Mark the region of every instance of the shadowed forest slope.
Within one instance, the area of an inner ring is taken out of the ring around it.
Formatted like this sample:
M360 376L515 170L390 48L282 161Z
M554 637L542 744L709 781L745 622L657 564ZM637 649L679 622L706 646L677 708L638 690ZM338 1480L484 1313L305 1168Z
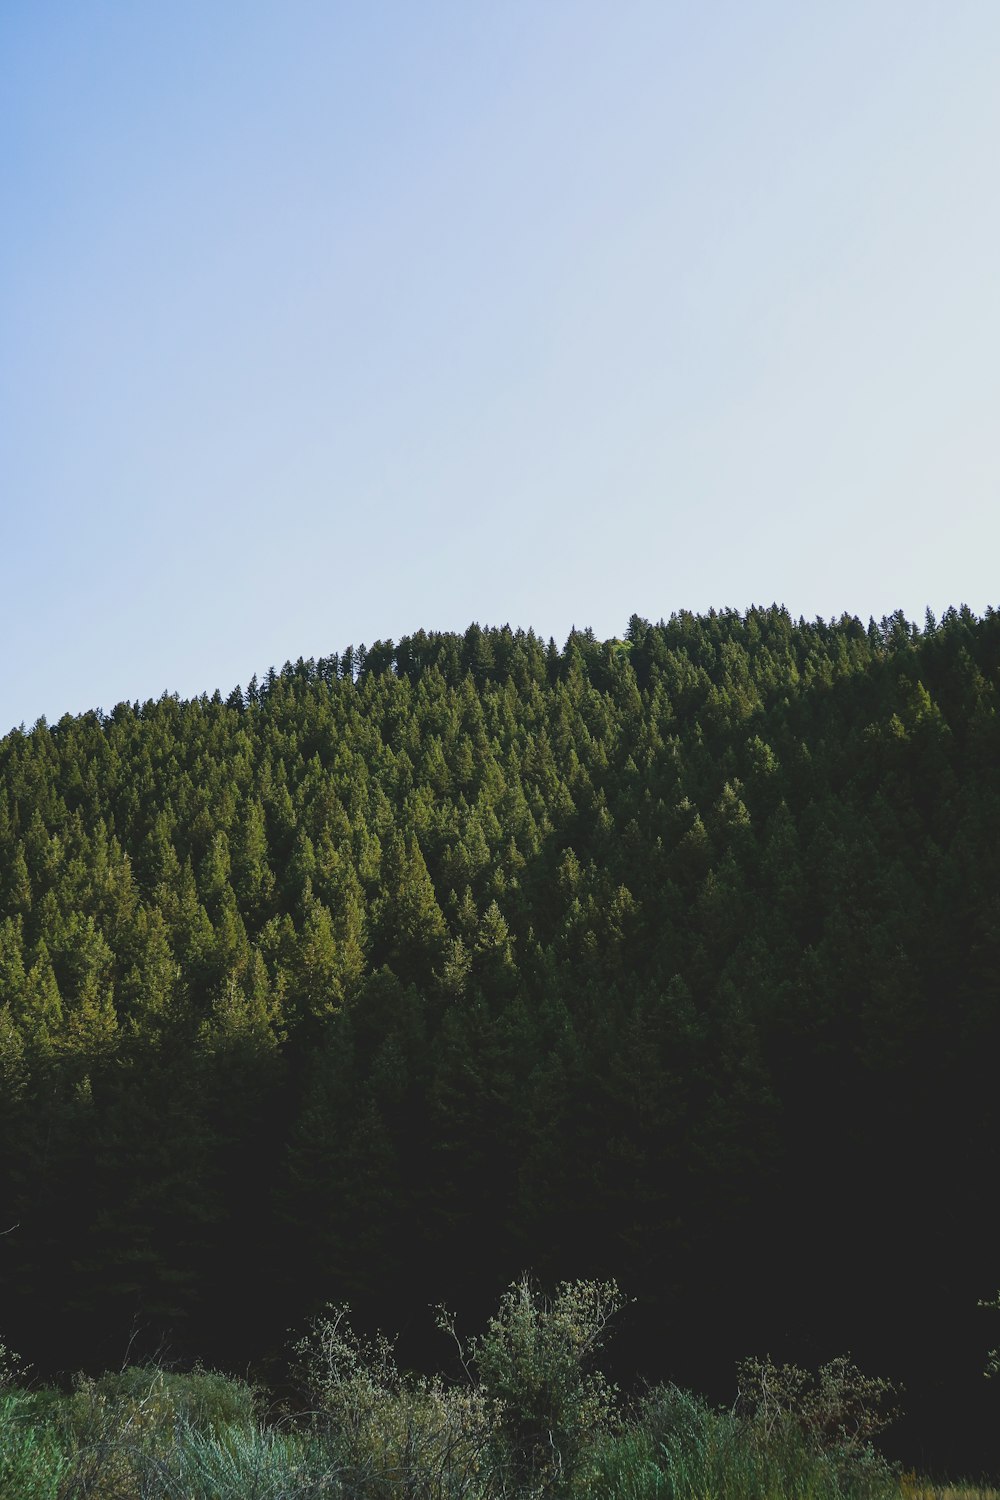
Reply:
M162 699L12 732L0 742L0 1202L2 1335L43 1368L98 1364L162 1346L232 1364L262 1355L326 1298L349 1298L359 1317L406 1330L413 1311L442 1300L476 1317L524 1267L545 1279L613 1275L637 1302L615 1345L623 1368L712 1390L729 1384L733 1359L757 1351L814 1363L844 1351L907 1386L899 1443L913 1459L969 1470L996 1462L982 1362L993 1331L977 1304L1000 1280L994 1221L1000 1135L1000 718L1000 615L950 610L940 623L795 622L778 608L632 622L622 643L575 631L562 649L508 628L413 636L286 667L226 698Z

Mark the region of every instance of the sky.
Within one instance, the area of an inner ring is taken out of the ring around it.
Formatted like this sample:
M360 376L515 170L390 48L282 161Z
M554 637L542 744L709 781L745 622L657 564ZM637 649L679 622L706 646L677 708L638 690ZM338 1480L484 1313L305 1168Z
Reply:
M620 637L630 617L778 602L806 618L996 605L1000 504L1000 7L992 0L720 0L288 1L6 0L0 10L0 728L137 699L229 689L271 666L413 631L508 623L563 640L573 625Z

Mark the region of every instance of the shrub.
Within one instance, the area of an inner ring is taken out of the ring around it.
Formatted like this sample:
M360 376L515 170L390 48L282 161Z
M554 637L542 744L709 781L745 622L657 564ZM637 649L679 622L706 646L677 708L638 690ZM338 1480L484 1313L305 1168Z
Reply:
M216 1431L233 1424L251 1424L256 1417L257 1393L246 1383L198 1366L190 1372L175 1371L147 1364L106 1373L95 1379L77 1378L77 1401L84 1410L95 1403L125 1416L145 1415L144 1425L174 1426L181 1424L202 1431Z
M352 1497L379 1500L457 1500L482 1494L488 1479L485 1405L478 1389L447 1387L442 1380L406 1376L399 1371L391 1342L382 1335L368 1341L358 1336L350 1326L345 1307L331 1306L314 1322L307 1336L295 1346L299 1378L316 1409L313 1414L313 1433L322 1439L331 1475L336 1473Z
M470 1344L471 1363L485 1399L490 1422L490 1444L495 1463L512 1491L529 1495L565 1494L583 1480L597 1440L605 1431L614 1412L615 1392L601 1373L588 1368L606 1333L609 1322L621 1308L624 1300L615 1282L563 1282L552 1299L545 1298L524 1278L510 1287L483 1335Z
M737 1411L743 1416L750 1439L766 1447L793 1429L813 1453L829 1455L845 1474L877 1473L884 1463L873 1448L873 1440L896 1417L896 1388L887 1379L864 1375L848 1357L839 1356L812 1374L790 1364L777 1365L769 1358L744 1360L738 1367Z
M300 1379L317 1408L314 1420L352 1493L378 1499L405 1495L407 1499L449 1497L562 1496L587 1486L598 1439L608 1431L616 1396L601 1374L588 1368L622 1299L614 1283L578 1282L564 1284L547 1300L524 1279L510 1287L484 1333L464 1349L447 1314L440 1312L439 1325L456 1339L466 1378L462 1385L404 1376L398 1371L391 1342L382 1336L366 1341L353 1333L344 1307L329 1307L295 1348Z

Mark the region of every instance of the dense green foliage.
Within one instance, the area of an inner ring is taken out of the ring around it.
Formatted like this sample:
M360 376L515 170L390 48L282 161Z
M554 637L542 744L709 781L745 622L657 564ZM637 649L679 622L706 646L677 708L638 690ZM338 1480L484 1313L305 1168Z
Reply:
M0 1500L628 1500L901 1500L898 1477L851 1425L821 1431L795 1393L804 1373L767 1366L769 1379L793 1397L776 1407L769 1387L734 1412L720 1412L675 1387L658 1387L630 1408L593 1366L608 1321L621 1302L614 1284L566 1283L548 1300L524 1280L511 1287L466 1358L453 1324L442 1318L461 1355L458 1379L415 1377L399 1370L387 1339L359 1340L340 1308L321 1316L298 1347L299 1399L280 1408L246 1384L203 1371L185 1375L145 1366L77 1382L71 1394L14 1387L0 1393ZM876 1425L879 1406L856 1380L837 1386Z
M976 1304L997 1282L992 1223L1000 1124L996 1061L1000 1029L1000 616L954 611L920 630L903 620L796 623L776 608L630 624L624 643L574 631L563 650L508 629L413 637L286 668L229 696L125 705L9 734L0 744L0 1157L2 1332L42 1367L96 1366L159 1345L225 1362L259 1355L326 1298L349 1298L362 1318L397 1324L411 1308L445 1299L478 1316L526 1265L542 1276L616 1276L638 1300L621 1338L623 1364L707 1388L736 1357L767 1348L818 1364L844 1348L905 1382L917 1433L955 1467L996 1461L975 1448L985 1336Z

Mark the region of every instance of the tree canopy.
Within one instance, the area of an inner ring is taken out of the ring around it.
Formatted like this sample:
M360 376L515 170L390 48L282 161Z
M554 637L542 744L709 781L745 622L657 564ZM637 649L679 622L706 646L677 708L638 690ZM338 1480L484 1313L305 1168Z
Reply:
M414 635L272 670L229 695L132 703L11 732L0 743L0 1200L14 1232L0 1240L5 1337L42 1364L89 1364L121 1355L130 1337L237 1361L262 1352L294 1321L332 1296L384 1322L428 1300L481 1309L528 1266L542 1278L615 1277L641 1308L622 1340L642 1366L710 1388L715 1366L764 1348L829 1357L845 1347L909 1385L912 1411L983 1367L976 1301L996 1284L988 1190L999 1163L1000 616L951 609L941 621L802 621L774 607L630 621L624 641L574 629L563 647L509 627Z

